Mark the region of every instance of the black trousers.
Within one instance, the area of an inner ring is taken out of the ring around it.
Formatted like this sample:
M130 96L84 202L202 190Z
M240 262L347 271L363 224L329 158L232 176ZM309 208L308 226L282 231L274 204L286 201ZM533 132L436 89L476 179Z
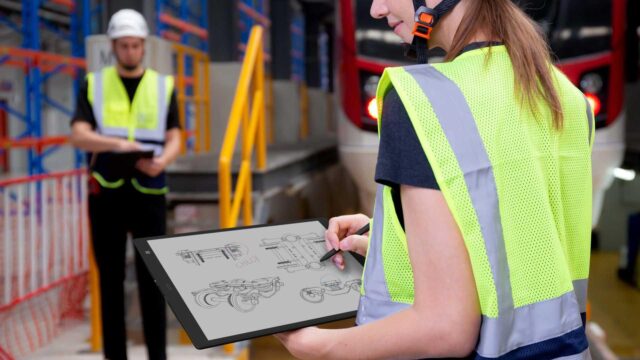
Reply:
M94 252L100 278L102 323L104 356L111 360L127 360L124 296L125 262L127 233L131 233L133 238L166 235L166 204L164 195L146 195L136 191L129 183L118 189L105 189L94 182L90 184L89 207ZM166 360L166 308L164 299L136 250L135 255L135 263L141 310L144 336L150 360Z

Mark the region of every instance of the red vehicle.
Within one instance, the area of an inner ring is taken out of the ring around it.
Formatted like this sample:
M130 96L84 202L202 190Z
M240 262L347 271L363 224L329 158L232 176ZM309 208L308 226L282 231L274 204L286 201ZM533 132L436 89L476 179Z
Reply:
M596 137L593 154L594 227L597 222L605 191L611 185L614 170L621 164L624 152L624 50L625 10L626 0L519 0L518 4L533 18L538 21L546 33L560 69L585 93L596 113ZM407 64L399 39L388 26L386 21L373 19L369 14L370 0L337 0L338 19L337 44L338 63L336 89L338 108L338 127L341 158L360 191L362 211L372 211L376 185L373 180L378 146L375 92L380 75L385 67Z

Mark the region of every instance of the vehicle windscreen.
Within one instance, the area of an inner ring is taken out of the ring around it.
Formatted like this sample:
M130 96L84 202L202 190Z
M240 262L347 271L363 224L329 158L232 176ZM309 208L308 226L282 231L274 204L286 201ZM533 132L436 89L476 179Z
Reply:
M519 0L515 2L522 7L531 17L539 23L547 35L552 50L556 57L561 60L569 58L593 54L611 50L612 22L612 0Z

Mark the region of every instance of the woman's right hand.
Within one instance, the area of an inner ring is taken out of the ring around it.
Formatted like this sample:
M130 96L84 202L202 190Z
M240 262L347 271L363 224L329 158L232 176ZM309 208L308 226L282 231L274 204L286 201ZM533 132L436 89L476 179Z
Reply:
M368 233L363 235L351 235L371 221L370 218L363 214L355 214L353 215L346 215L330 218L328 228L325 233L325 244L328 250L335 249L339 249L343 251L351 251L366 257L368 245ZM343 254L339 253L332 257L332 260L337 267L343 270L345 266Z

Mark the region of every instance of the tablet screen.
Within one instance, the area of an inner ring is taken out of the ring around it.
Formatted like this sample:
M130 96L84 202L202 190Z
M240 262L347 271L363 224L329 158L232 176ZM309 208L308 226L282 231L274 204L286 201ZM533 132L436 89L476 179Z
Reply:
M331 261L320 263L319 259L327 252L324 243L325 228L318 220L298 223L148 240L148 244L206 338L212 340L254 332L356 311L359 301L362 267L352 256L344 256L347 262L345 271L338 270Z

